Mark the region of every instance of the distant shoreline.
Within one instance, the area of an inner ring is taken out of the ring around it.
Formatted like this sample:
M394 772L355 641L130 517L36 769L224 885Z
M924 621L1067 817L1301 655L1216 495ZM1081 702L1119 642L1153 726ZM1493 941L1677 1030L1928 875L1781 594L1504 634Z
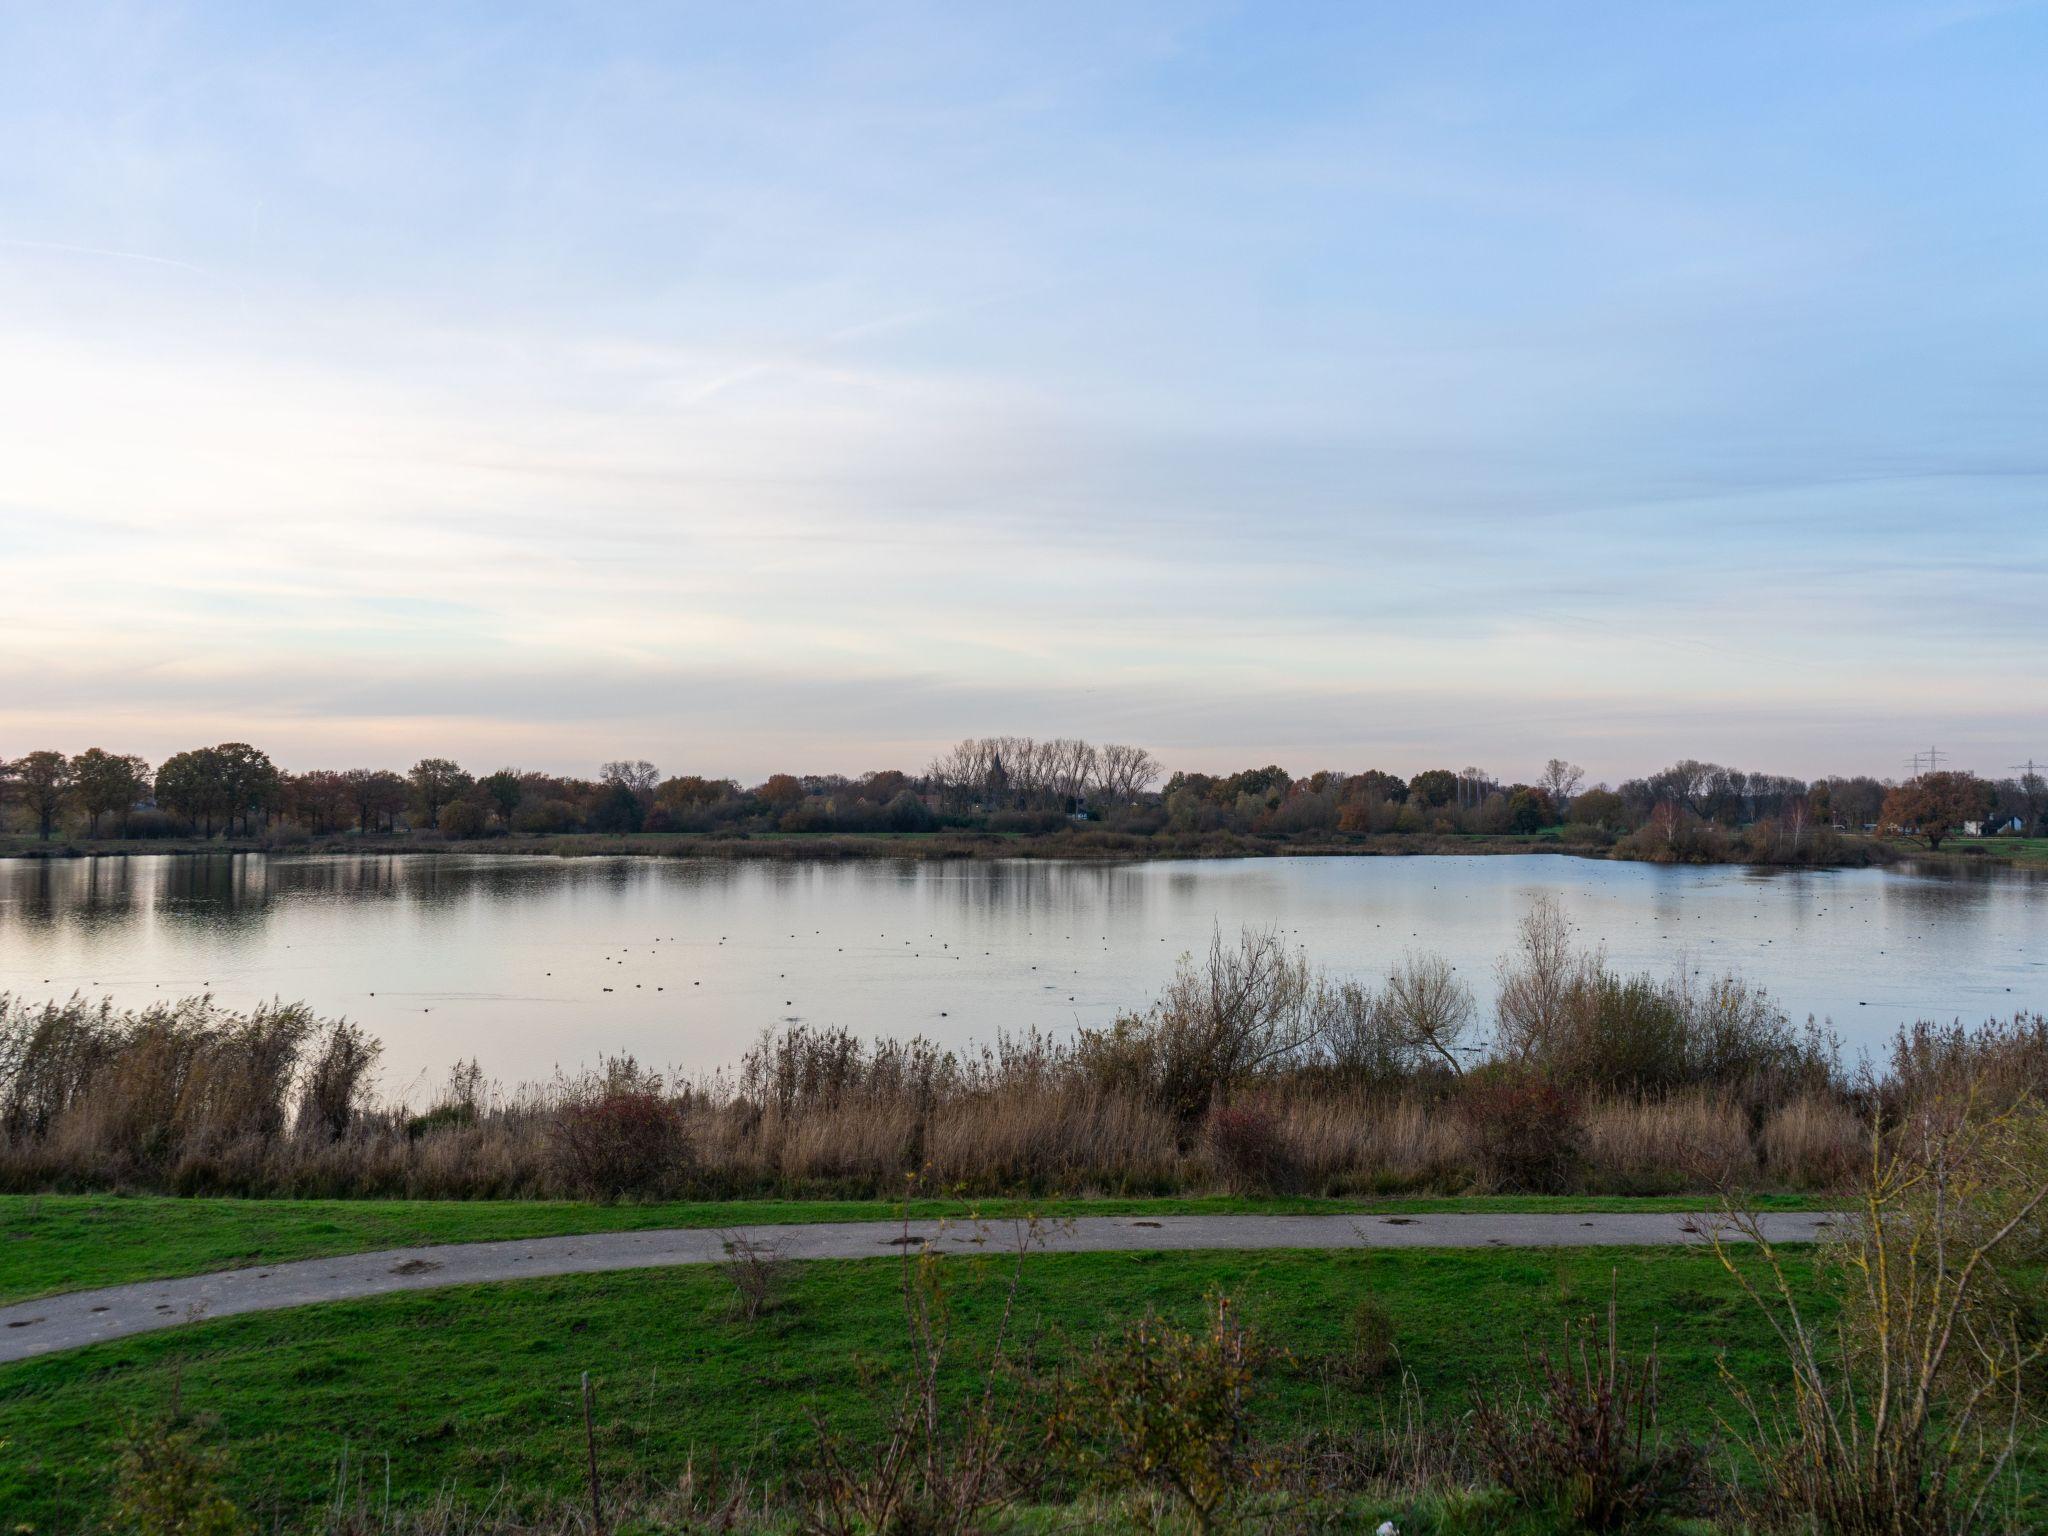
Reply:
M262 853L276 855L395 854L732 859L778 861L892 859L937 862L1023 858L1055 862L1147 862L1219 858L1504 856L1557 854L1597 861L1648 862L1615 857L1611 849L1554 835L1372 834L1298 841L1222 833L1148 838L1094 828L1035 835L948 832L888 834L801 833L722 837L678 833L517 835L455 840L432 834L352 834L295 841L258 839L60 840L44 843L21 837L0 838L0 857L37 859ZM1841 839L1834 859L1781 861L1725 860L1694 862L1745 867L1865 867L1910 860L1960 866L2022 867L2039 862L2031 848L1996 853L1978 844L1936 853L1857 835Z

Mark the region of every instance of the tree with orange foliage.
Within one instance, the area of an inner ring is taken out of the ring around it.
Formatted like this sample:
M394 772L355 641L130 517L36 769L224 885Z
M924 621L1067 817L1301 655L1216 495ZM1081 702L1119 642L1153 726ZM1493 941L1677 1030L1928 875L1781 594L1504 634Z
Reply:
M1966 771L1926 772L1887 791L1879 819L1886 828L1923 838L1931 849L1938 850L1942 840L1960 829L1967 822L1988 817L1996 801L1991 784Z
M778 773L770 777L753 791L754 797L764 805L779 811L787 809L801 802L804 796L802 784L796 777L785 773Z

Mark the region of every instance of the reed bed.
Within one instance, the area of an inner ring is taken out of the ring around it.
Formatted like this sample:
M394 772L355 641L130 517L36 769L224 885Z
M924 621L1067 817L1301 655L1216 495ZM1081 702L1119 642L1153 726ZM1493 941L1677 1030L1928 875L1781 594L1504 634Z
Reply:
M1274 935L1249 933L1189 962L1153 1008L1064 1041L1032 1034L959 1053L923 1040L866 1042L842 1030L795 1027L767 1036L730 1071L669 1083L624 1057L579 1076L501 1089L468 1062L423 1104L382 1099L373 1091L377 1044L355 1027L288 1004L237 1013L198 997L129 1013L82 997L36 1004L0 995L0 1186L10 1190L129 1189L175 1193L442 1198L900 1195L907 1181L968 1194L1238 1192L1330 1194L1520 1190L1601 1193L1840 1188L1867 1158L1872 1117L1971 1076L2012 1095L2048 1090L2048 1022L2031 1015L1978 1027L1922 1025L1900 1033L1884 1072L1845 1073L1830 1042L1736 982L1614 976L1600 955L1576 950L1558 913L1538 906L1503 969L1500 1014L1482 1041L1468 994L1440 960L1407 956L1380 987L1329 984Z

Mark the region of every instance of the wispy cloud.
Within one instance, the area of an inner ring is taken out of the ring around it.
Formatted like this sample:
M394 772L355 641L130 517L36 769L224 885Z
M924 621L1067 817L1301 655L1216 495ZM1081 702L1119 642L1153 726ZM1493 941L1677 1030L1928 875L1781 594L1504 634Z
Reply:
M1927 43L1928 6L1704 16L1620 7L1571 27L1486 7L1457 17L1314 6L1289 15L1145 5L970 16L955 9L536 12L508 25L492 7L322 23L199 7L130 27L117 7L0 20L0 231L0 541L11 605L0 643L0 738L166 750L217 730L263 737L295 761L444 750L574 768L617 749L722 772L917 761L950 735L1006 728L1140 736L1181 762L1420 767L1442 755L1520 773L1560 749L1615 777L1691 751L1792 771L1891 764L1897 742L1944 730L2002 764L2048 739L2037 661L2048 649L2043 255L2048 219L2016 191L2048 174L2048 144L2011 133L2047 38L2038 8L1983 6Z

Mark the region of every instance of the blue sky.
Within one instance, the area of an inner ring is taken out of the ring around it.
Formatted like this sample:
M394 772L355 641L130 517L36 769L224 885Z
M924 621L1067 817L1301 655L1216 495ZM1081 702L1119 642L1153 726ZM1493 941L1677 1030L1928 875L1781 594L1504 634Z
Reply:
M915 765L959 735L1011 731L1139 740L1175 767L1477 765L1517 778L1558 752L1613 780L1688 754L1790 773L1894 771L1931 739L1985 772L2048 750L2048 10L2031 4L1752 5L102 6L0 8L0 554L12 616L0 634L0 757L41 745L166 751L227 736L258 740L294 767L455 756L580 771L620 754L707 773Z

